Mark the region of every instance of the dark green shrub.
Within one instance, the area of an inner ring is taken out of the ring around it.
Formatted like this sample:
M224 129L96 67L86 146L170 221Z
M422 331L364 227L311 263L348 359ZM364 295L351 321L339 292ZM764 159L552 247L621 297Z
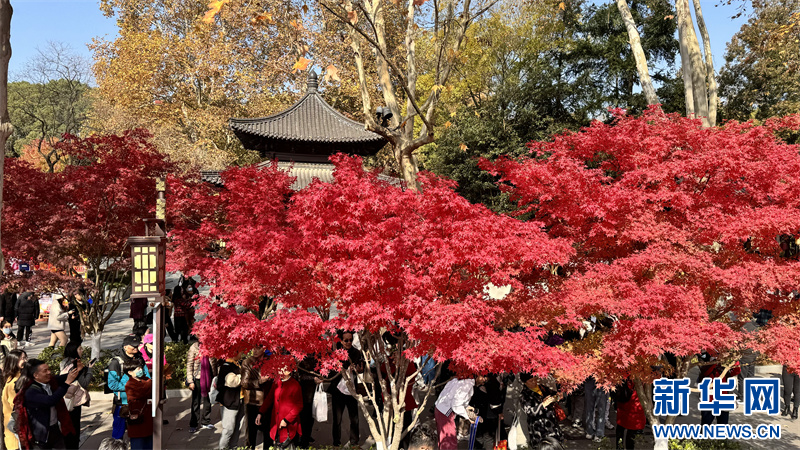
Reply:
M714 440L710 439L706 440L692 440L688 439L682 440L671 439L669 442L669 450L740 450L742 447L739 442L731 440Z
M184 344L180 342L172 342L166 344L165 355L168 363L172 369L172 378L166 382L166 389L180 389L186 387L184 383L186 376L186 366L188 351L191 344Z

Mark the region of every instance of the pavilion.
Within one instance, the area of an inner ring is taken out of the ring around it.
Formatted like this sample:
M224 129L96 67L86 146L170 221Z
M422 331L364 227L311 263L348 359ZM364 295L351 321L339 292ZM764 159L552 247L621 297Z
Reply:
M229 118L229 126L246 149L258 151L264 160L259 166L270 164L274 160L278 160L278 168L286 171L296 179L291 189L299 190L307 186L316 178L328 183L333 180L333 165L328 161L329 156L339 152L347 154L364 156L376 154L388 141L382 136L367 130L363 124L348 118L336 110L324 100L318 91L318 80L315 72L309 72L306 94L292 106L283 112L260 118ZM219 171L202 171L202 180L219 185L223 185ZM383 174L381 178L397 181Z

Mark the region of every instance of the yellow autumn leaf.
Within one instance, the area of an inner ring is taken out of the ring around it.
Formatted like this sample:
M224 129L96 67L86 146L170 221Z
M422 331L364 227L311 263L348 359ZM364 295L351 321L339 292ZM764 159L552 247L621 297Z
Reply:
M311 61L311 60L301 56L297 61L292 68L293 72L307 70L308 66Z
M463 152L464 151L468 150L468 146L466 144L462 143L460 144L460 148Z
M330 82L332 80L338 81L340 82L341 80L338 74L339 74L339 70L334 65L330 65L326 67L324 78L326 82Z
M259 22L266 22L270 24L274 23L272 14L268 13L266 13L262 15L258 15L252 19L251 18L251 23L255 24Z
M452 118L456 117L457 113L455 112L451 112L450 114L450 118L451 116Z
M213 0L207 4L208 9L202 19L203 22L208 24L213 23L215 17L219 12L221 8L224 4L229 3L230 0Z
M452 125L453 124L449 121L448 121L444 123L444 128L447 129L451 127Z
M565 10L566 5L565 4L564 2L560 2L558 6L560 10Z
M435 85L432 87L432 91L438 93L442 91L444 87L443 85Z

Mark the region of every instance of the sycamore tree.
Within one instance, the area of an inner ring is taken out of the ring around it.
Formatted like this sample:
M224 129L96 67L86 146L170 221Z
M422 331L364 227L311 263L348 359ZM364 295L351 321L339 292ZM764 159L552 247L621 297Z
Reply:
M92 300L79 303L83 332L98 336L119 306L129 282L130 260L126 242L129 236L143 234L144 226L141 219L152 216L155 208L155 193L156 179L174 171L174 164L166 161L150 142L150 135L142 130L133 130L120 135L98 135L85 138L66 136L57 144L59 153L72 162L59 172L44 172L17 158L6 158L6 194L2 211L3 253L41 267L32 278L5 277L4 283L21 284L20 289L34 289L40 292L56 292L60 290L65 294L72 288L84 287ZM76 266L86 266L88 276L85 282L79 279L75 270Z
M663 20L676 20L678 27L678 37L681 60L681 67L684 86L686 113L687 117L696 117L702 120L704 126L715 126L717 121L718 94L709 34L703 16L700 0L692 0L694 15L693 19L688 0L675 0L675 14L666 15ZM654 62L648 60L641 43L641 31L631 13L627 0L616 0L617 7L625 24L629 38L629 43L635 59L640 85L648 103L652 105L660 103L649 73ZM695 31L695 17L700 34L700 40ZM700 43L702 39L702 51Z
M535 283L552 277L549 265L568 260L572 250L565 240L548 238L538 222L525 222L496 214L455 194L453 182L427 175L419 177L424 192L405 190L363 170L361 159L338 155L332 158L336 167L333 183L316 182L296 194L290 190L292 179L275 167L230 169L222 174L226 187L214 195L193 189L173 189L172 264L190 274L199 274L212 287L209 297L198 300L201 312L209 315L193 329L203 341L215 343L204 348L216 357L234 356L261 345L283 356L272 359L264 372L274 371L292 357L299 360L310 354L317 357L320 374L341 369L346 352L334 349L337 330L354 330L359 336L363 357L378 364L374 382L383 388L383 409L372 389L355 395L378 447L396 450L408 430L401 426L405 392L418 374L408 367L414 358L428 355L438 362L451 360L451 366L465 373L529 371L545 376L553 367L569 371L578 361L561 350L546 346L535 314L522 314L515 306L518 299L544 289ZM489 284L512 287L511 293L498 301L487 294ZM277 307L260 318L252 313L266 295ZM353 373L342 372L350 391L356 392ZM422 403L414 423L426 406ZM392 334L392 345L383 337ZM433 390L429 384L425 402Z
M787 144L774 136L777 129L800 127L800 116L769 121L763 126L730 122L722 127L704 128L701 121L664 113L654 107L636 119L616 110L614 124L595 123L579 132L556 136L553 142L530 142L531 159L485 163L533 220L543 222L551 237L569 239L577 250L561 269L562 277L547 296L531 297L525 311L551 311L550 327L556 331L580 328L582 322L591 316L612 318L612 327L569 346L576 356L587 355L584 375L592 374L608 387L631 375L651 424L663 423L663 418L653 416L651 381L662 376L683 377L699 362L695 355L704 350L717 350L724 365L732 365L747 347L761 350L771 359L800 370L800 351L797 346L800 303L794 294L800 274L800 261L780 247L800 235L800 181L795 177L800 165L799 146ZM773 318L766 328L754 333L744 333L741 327L762 309L772 310ZM674 354L675 364L670 366L664 354Z
M158 149L186 166L197 163L208 169L222 169L232 163L253 163L257 155L245 150L226 125L229 117L256 117L279 111L291 103L293 81L305 82L305 76L293 74L291 68L301 51L308 51L307 28L303 25L301 5L296 1L258 0L227 0L210 2L226 6L216 14L207 15L207 1L179 2L164 0L143 2L136 0L101 0L100 6L104 14L117 20L120 35L111 40L98 39L90 45L94 53L94 75L97 81L94 115L89 119L89 126L103 133L119 133L128 129L143 127L153 132Z

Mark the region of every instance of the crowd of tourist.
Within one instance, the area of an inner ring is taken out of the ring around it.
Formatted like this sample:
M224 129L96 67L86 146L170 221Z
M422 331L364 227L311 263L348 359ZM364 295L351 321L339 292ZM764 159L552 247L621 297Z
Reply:
M349 385L361 396L370 391L380 404L385 397L376 381L395 369L393 364L378 364L373 360L365 360L354 333L341 331L337 345L349 355L340 372L324 375L314 372L318 362L312 357L284 365L275 378L264 375L261 367L274 355L261 348L220 362L203 354L203 344L188 333L194 319L190 304L197 293L192 284L174 290L175 323L167 322L172 340L191 342L187 355L185 385L191 392L188 433L219 429L212 421L212 405L220 403L219 449L236 448L243 430L245 447L306 448L313 445L315 394L325 392L325 410L331 409L331 437L333 445L361 446L359 405ZM402 438L401 449L435 447L444 450L463 448L494 450L499 442L513 443L515 448L560 449L567 435L579 432L591 441L602 442L607 431L615 430L616 449L633 449L648 425L645 413L631 379L626 380L609 393L590 376L579 389L564 397L555 378L534 376L527 373L466 376L449 370L447 363L436 379L433 361L424 359L409 364L409 374L419 371L416 383L409 384L401 420L404 427L410 426L426 389L435 389L434 401L422 415L435 423L435 432L420 420L413 432ZM10 312L5 297L0 304L2 328L0 351L3 384L1 396L5 429L4 442L7 449L50 448L79 449L82 409L90 404L89 384L96 369L82 354L80 329L72 326L76 303L84 300L79 292L52 304L47 326L51 333L50 344L66 346L56 375L42 359L28 359L24 347L32 332L26 305L37 301L23 294L13 300L14 312ZM121 348L108 364L106 388L113 396L113 423L111 437L102 442L103 449L149 449L153 447L152 382L153 352L152 317L132 306L133 332L124 338ZM697 382L707 377L752 376L753 354L747 353L732 370L723 370L712 350L698 355L703 364ZM800 401L800 382L797 375L783 369L784 402L782 414L796 420ZM728 423L728 412L716 416L703 412L701 423ZM550 336L553 346L564 342L564 337ZM343 430L343 417L346 410L350 429ZM16 336L11 328L15 319L19 326ZM608 421L613 404L615 423ZM506 405L507 398L513 398L513 405ZM345 372L353 383L345 383ZM515 395L508 395L513 384ZM394 361L389 353L385 361Z

